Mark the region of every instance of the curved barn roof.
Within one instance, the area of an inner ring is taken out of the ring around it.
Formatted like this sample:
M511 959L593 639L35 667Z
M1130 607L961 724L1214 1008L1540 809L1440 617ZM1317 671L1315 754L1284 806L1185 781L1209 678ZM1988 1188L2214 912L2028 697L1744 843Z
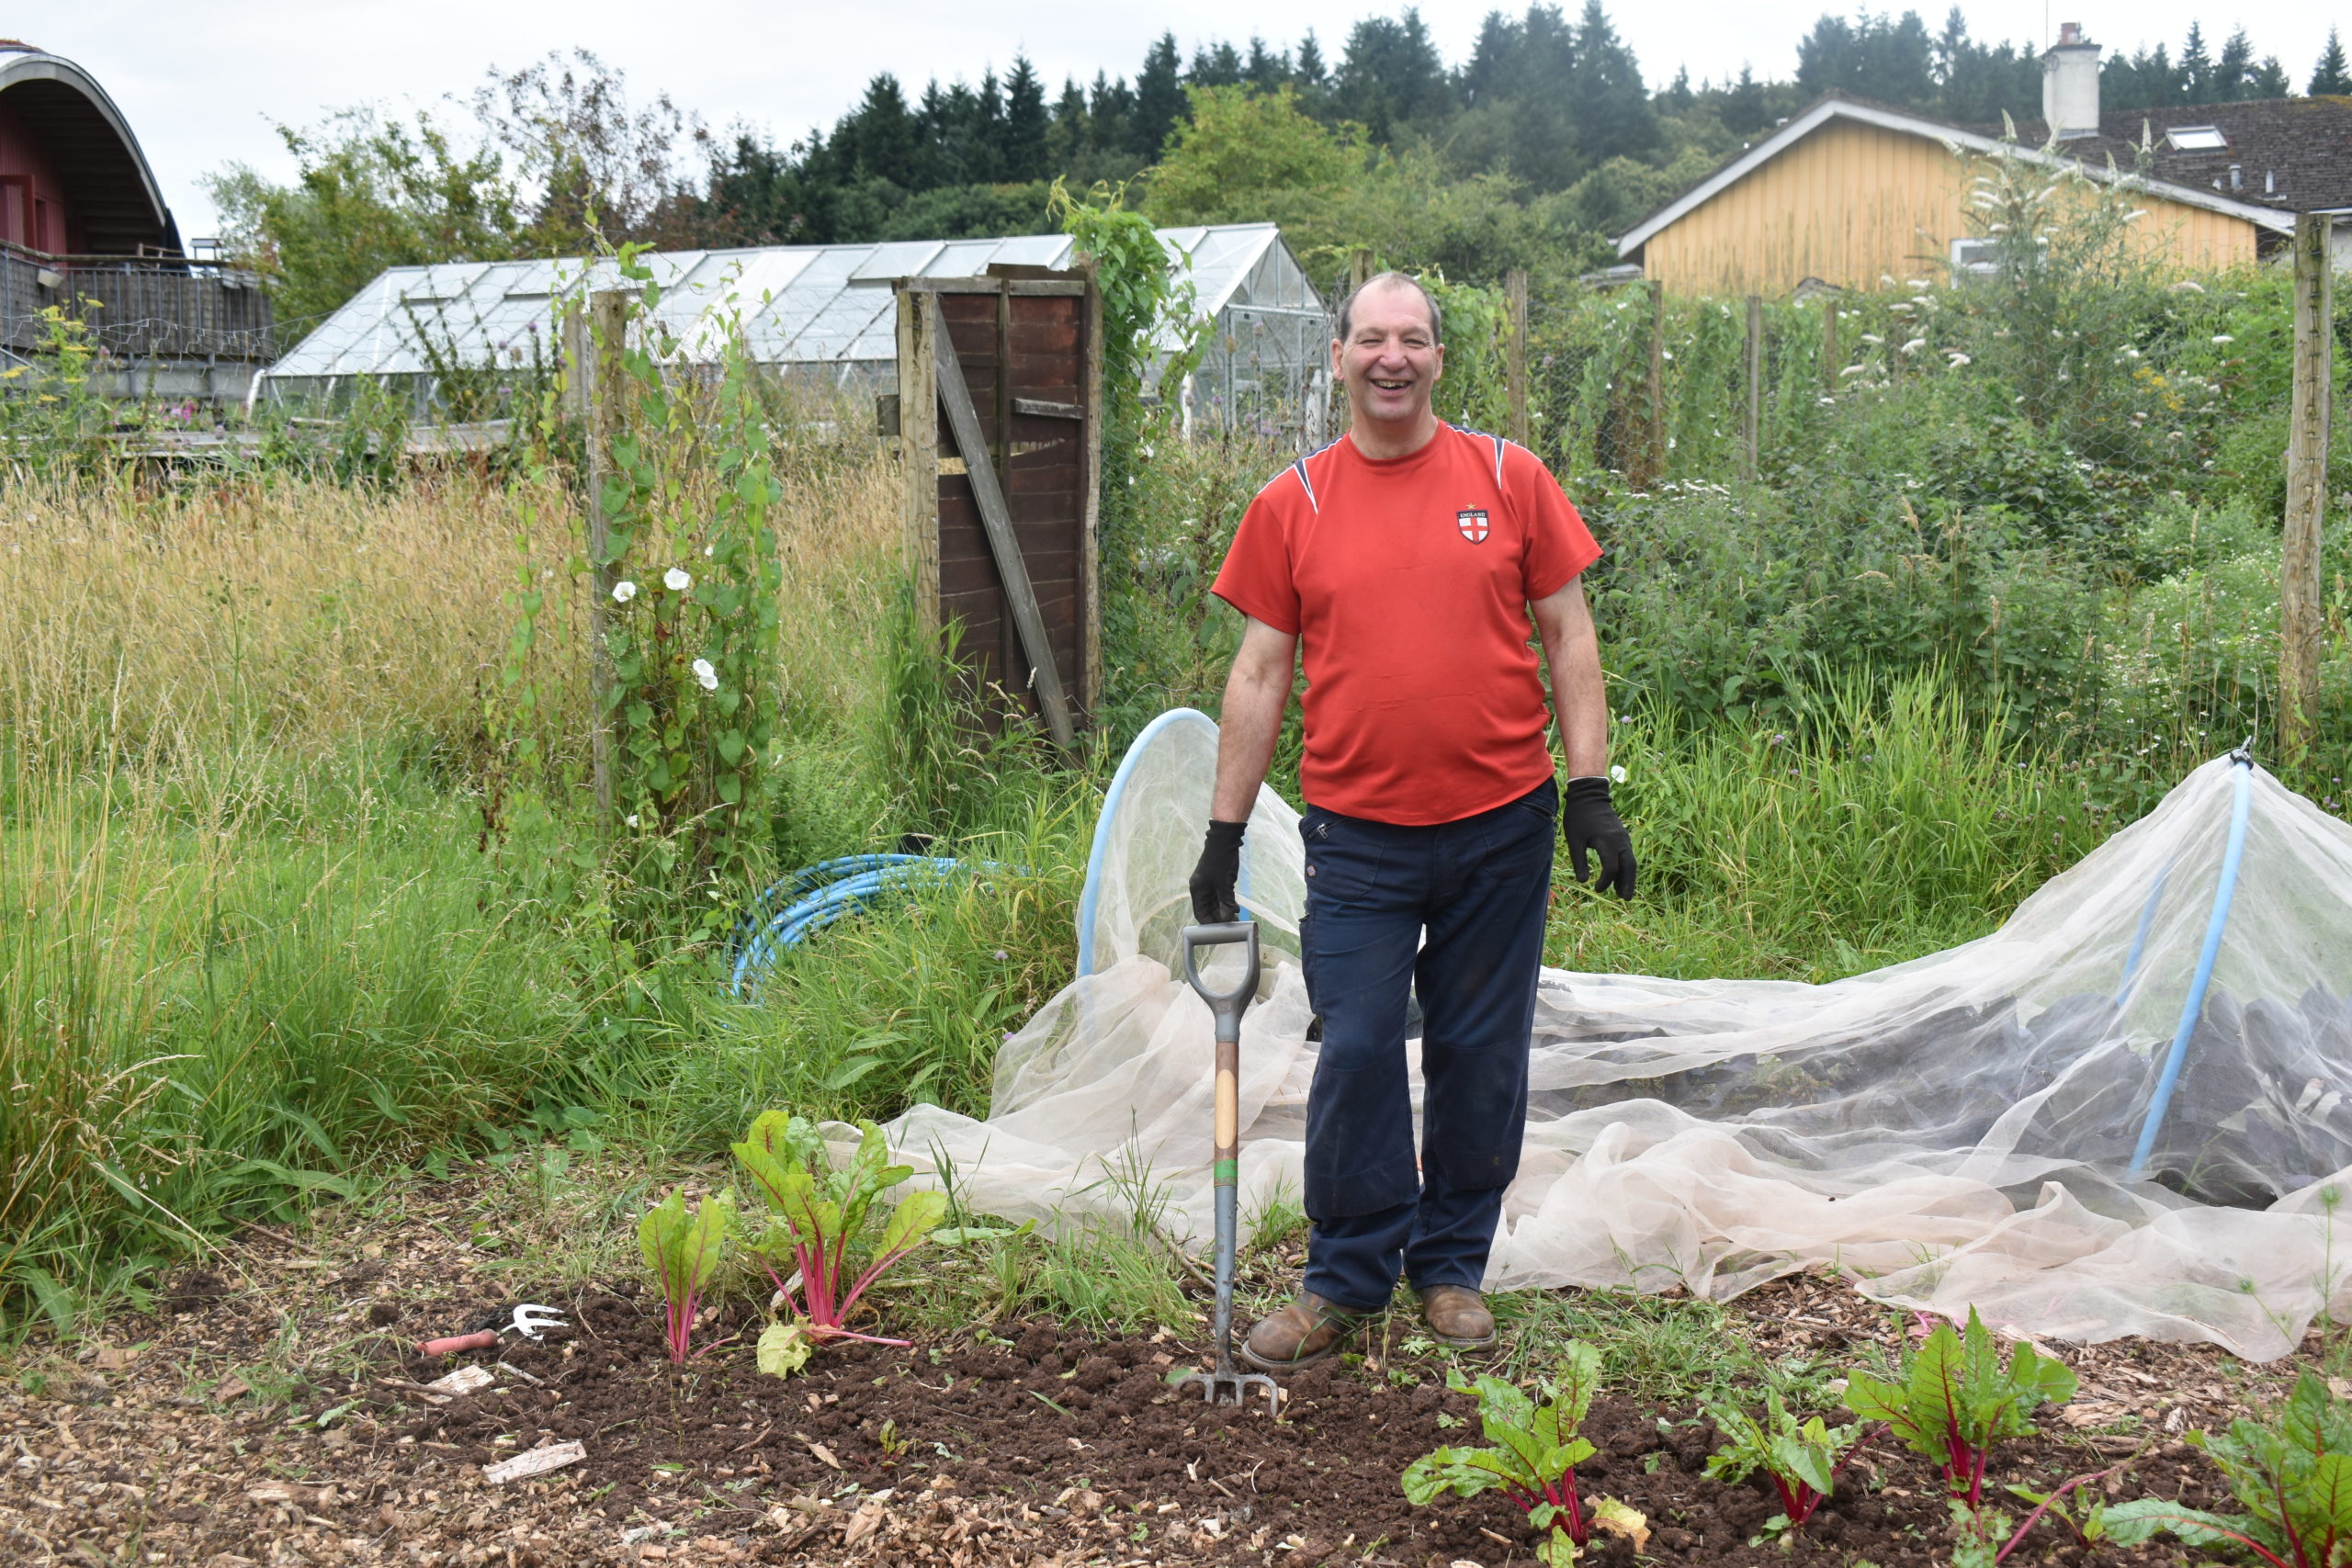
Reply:
M176 254L182 250L179 233L146 159L125 118L92 76L72 62L11 39L0 43L0 100L36 141L63 186L81 231L80 251L96 254L137 254L142 248Z

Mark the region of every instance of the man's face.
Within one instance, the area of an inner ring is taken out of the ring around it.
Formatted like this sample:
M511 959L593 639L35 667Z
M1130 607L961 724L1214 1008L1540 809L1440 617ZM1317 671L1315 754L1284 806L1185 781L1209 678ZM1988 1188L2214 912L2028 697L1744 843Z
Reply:
M1442 371L1443 348L1435 342L1428 307L1419 290L1401 283L1368 290L1354 301L1348 338L1333 344L1333 373L1346 387L1352 415L1383 423L1414 424L1428 415L1434 384Z

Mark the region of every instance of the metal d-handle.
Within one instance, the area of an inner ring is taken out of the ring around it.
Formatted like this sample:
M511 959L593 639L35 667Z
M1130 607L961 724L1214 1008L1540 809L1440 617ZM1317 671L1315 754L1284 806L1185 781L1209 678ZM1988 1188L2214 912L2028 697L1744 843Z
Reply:
M1193 1373L1209 1403L1243 1404L1248 1388L1263 1387L1271 1413L1279 1416L1281 1391L1270 1376L1238 1371L1232 1361L1232 1301L1238 1247L1238 1032L1241 1018L1257 989L1261 970L1258 926L1253 919L1183 928L1185 979L1213 1011L1216 1040L1214 1193L1216 1211L1216 1297L1214 1334L1217 1358L1214 1371ZM1202 978L1198 960L1201 948L1246 943L1246 962L1241 980L1228 991L1214 991Z

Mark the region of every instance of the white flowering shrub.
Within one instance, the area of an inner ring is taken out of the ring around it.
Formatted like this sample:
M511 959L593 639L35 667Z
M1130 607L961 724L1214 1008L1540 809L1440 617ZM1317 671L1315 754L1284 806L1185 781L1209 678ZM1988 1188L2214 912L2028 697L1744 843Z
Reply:
M780 557L772 517L783 493L771 459L770 437L750 359L730 341L715 379L677 376L634 332L620 358L626 380L627 419L609 453L599 499L607 525L604 558L573 562L577 576L605 570L605 634L612 677L601 716L612 730L613 812L609 892L616 913L635 934L699 935L731 918L740 893L767 859L767 774L777 743ZM517 674L521 655L538 634L548 598L526 567L507 681L510 705L527 716L540 694ZM621 266L643 291L630 316L638 321L658 297L648 270L625 250Z

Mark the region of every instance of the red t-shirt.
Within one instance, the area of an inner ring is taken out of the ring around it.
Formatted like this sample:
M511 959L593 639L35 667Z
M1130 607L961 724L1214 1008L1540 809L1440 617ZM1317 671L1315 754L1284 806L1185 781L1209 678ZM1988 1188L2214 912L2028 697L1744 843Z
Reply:
M1408 826L1452 822L1509 802L1553 776L1546 705L1527 604L1561 590L1601 552L1555 480L1532 453L1503 439L1442 424L1431 442L1405 458L1374 462L1345 437L1281 473L1250 503L1212 592L1240 611L1302 640L1306 675L1303 793L1310 804L1348 816Z

